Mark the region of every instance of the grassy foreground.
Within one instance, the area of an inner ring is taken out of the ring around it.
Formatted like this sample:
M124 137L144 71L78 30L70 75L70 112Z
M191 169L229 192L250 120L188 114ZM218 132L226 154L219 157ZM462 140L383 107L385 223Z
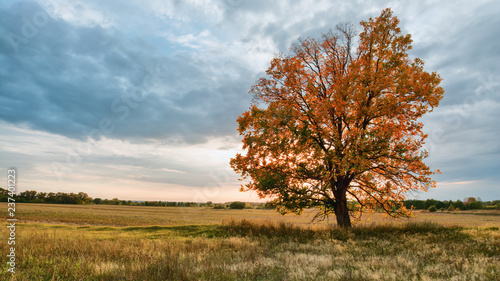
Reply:
M17 204L17 216L20 221L16 229L16 274L8 273L6 263L8 229L3 221L0 232L4 242L0 242L2 269L0 280L500 280L500 213L475 212L458 214L438 213L418 213L415 219L395 222L385 220L378 214L371 215L369 221L348 231L330 227L325 223L313 226L308 224L310 217L280 216L270 210L216 210L200 208L113 206L85 206ZM7 204L0 204L0 214L6 218Z

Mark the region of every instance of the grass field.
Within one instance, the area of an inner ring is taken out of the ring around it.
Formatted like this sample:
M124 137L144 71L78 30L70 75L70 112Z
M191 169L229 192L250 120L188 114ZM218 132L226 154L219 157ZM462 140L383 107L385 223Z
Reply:
M0 280L500 280L500 211L416 213L415 218L395 221L387 219L377 213L368 216L352 230L346 231L332 227L334 220L310 224L314 211L309 209L301 216L282 216L271 210L217 210L205 208L26 204L16 204L16 215L19 220L16 229L16 274L7 273L8 233L6 221L2 222L0 248L2 252L2 269ZM1 203L0 210L2 217L7 218L7 204Z

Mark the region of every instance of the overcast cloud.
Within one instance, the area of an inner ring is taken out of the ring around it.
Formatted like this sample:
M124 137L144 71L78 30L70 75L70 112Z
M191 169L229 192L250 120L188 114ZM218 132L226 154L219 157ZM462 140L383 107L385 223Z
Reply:
M85 192L94 197L146 200L203 201L256 200L254 193L239 193L238 177L230 170L228 160L242 147L237 133L236 118L249 107L251 96L247 94L251 86L264 72L275 53L286 52L291 44L300 37L321 35L340 22L351 21L360 30L359 21L378 16L383 8L391 7L400 20L403 32L412 34L414 42L411 54L425 60L427 71L436 71L442 76L445 95L440 107L423 119L429 136L426 148L432 153L426 162L434 169L440 169L444 174L435 177L439 187L426 193L415 193L416 198L457 199L472 196L488 200L500 199L500 144L500 127L497 122L500 118L500 4L496 1L270 1L229 0L201 1L82 1L48 0L44 1L1 1L0 6L0 148L2 180L6 182L6 169L13 166L19 169L21 190Z

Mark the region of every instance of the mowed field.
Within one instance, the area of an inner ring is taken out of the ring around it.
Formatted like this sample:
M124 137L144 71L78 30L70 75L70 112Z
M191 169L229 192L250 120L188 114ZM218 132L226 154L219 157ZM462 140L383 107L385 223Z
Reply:
M0 280L500 280L500 211L427 212L415 212L415 218L392 221L377 213L366 216L352 230L346 231L334 227L336 218L311 224L315 210L306 210L302 216L289 215L283 216L272 210L247 209L243 210L218 210L201 207L151 207L129 206L16 204L16 274L7 272L7 256L8 252L7 203L0 203L0 214L5 218L0 229L0 243L2 266Z

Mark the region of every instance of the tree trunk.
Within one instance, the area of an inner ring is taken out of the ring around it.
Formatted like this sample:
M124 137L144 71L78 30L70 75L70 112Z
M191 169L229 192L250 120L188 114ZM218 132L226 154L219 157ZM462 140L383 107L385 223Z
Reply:
M351 228L351 221L350 219L349 212L347 204L346 192L344 191L339 191L336 195L336 200L335 209L334 207L337 223L338 226L344 228Z

